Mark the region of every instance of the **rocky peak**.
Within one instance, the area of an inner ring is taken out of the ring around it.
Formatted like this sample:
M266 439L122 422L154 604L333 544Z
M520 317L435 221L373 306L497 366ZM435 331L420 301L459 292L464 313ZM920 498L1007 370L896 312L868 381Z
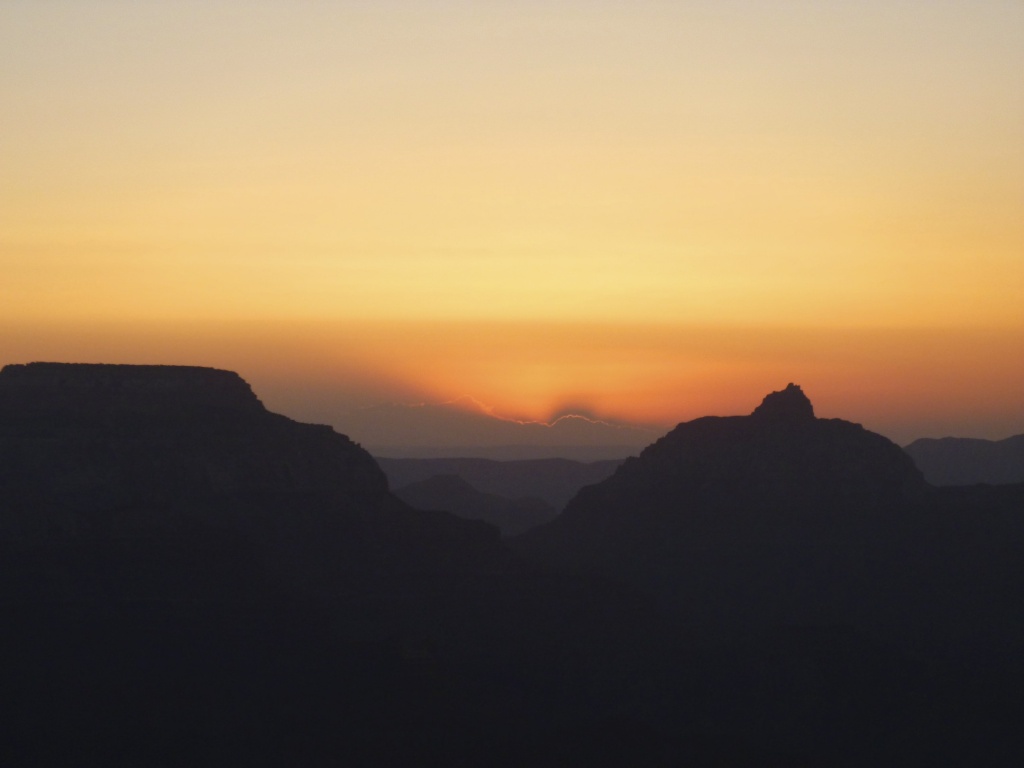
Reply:
M799 386L790 382L784 390L772 392L765 397L760 405L753 411L752 416L765 420L794 422L811 420L815 418L812 404Z

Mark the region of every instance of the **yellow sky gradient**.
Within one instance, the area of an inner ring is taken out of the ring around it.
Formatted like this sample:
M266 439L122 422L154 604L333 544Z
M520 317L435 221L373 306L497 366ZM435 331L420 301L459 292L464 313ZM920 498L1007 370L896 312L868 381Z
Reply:
M799 380L823 415L850 417L898 438L955 433L1002 437L1024 429L1024 6L1015 2L576 2L262 2L152 3L11 1L0 12L0 364L38 359L210 364L240 370L271 405L296 416L342 421L344 406L374 397L477 397L513 415L544 419L570 406L618 418L668 423L710 412L744 412L767 391Z

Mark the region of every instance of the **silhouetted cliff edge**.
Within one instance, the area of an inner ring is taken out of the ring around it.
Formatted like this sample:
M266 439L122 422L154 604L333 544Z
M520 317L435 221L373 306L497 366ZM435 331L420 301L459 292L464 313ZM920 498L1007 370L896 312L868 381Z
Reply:
M265 410L248 385L233 372L193 367L34 363L5 366L0 375L0 489L7 509L0 530L16 526L41 532L52 526L87 525L90 514L144 505L149 509L203 497L227 499L239 495L300 493L330 495L347 506L360 505L379 506L387 495L387 480L370 455L329 427L297 423Z
M0 649L0 689L13 705L0 721L0 761L5 764L528 765L1018 765L1021 755L1024 564L1024 486L936 489L927 485L902 450L848 421L818 419L798 386L771 394L749 417L706 417L681 425L598 484L583 488L558 519L510 542L522 559L508 552L491 525L412 509L393 496L373 458L341 434L267 412L237 375L208 369L45 364L7 367L0 374Z
M144 412L150 413L227 410L254 412L265 410L250 387L237 373L205 367L153 365L78 364L36 362L22 365L12 364L0 369L0 401L9 412L19 409L31 412L47 412L82 417L91 411Z
M1024 487L937 489L928 485L909 457L897 445L848 421L816 418L803 390L793 384L768 396L749 416L706 417L683 423L623 465L608 480L582 489L558 519L512 540L514 549L556 573L571 572L630 584L659 605L666 631L693 654L690 666L717 671L685 676L686 685L707 685L719 725L758 743L808 750L804 754L845 755L846 764L900 764L894 755L903 748L903 762L956 764L977 754L1012 754L1022 746L1009 722L1024 711L1017 658L1024 645ZM868 747L862 738L872 716L886 727L869 729L875 746Z
M558 520L520 538L520 548L593 564L628 556L645 543L714 550L718 556L749 544L760 548L777 539L784 547L819 536L831 538L845 525L860 528L887 524L901 511L928 498L931 491L909 457L891 441L844 420L815 418L811 404L798 386L790 384L785 390L769 394L750 416L705 417L681 424L635 457L626 460L608 480L583 488Z
M145 764L186 764L265 760L280 764L304 743L337 759L354 759L378 740L388 722L419 734L411 718L393 713L400 700L419 701L420 694L408 690L436 660L433 640L450 614L453 626L463 626L459 587L473 574L500 571L505 557L496 528L443 513L415 511L389 493L386 478L369 454L330 427L302 424L265 410L246 383L234 373L199 367L40 364L6 366L0 373L0 622L4 627L0 651L8 662L1 682L7 698L20 704L0 725L0 758L8 764L126 762L133 753ZM349 719L329 716L333 706L350 713Z
M5 508L0 521L0 536L123 535L185 529L194 525L247 530L272 542L274 529L285 542L302 526L336 537L343 527L349 531L340 545L366 567L370 551L377 557L398 557L395 547L402 550L402 566L431 558L427 546L407 553L407 537L422 534L446 551L436 566L446 568L475 551L473 542L495 554L498 534L486 526L441 514L416 513L389 494L386 476L367 452L328 426L302 424L266 410L246 383L234 372L193 367L34 363L6 366L0 373L0 496ZM277 512L284 507L296 513L289 516Z

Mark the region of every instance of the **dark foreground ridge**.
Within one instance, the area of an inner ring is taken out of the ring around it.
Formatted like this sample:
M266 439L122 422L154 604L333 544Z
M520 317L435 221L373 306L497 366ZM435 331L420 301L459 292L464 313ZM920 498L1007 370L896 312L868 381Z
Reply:
M150 507L158 498L172 519L194 498L212 494L225 497L256 493L319 493L377 503L387 495L387 481L369 454L329 427L300 424L266 410L244 380L233 372L197 367L36 363L7 366L0 371L0 450L4 450L0 476L8 508L6 524L11 523L11 511L24 511L23 523L38 528L46 516L42 511L60 509L65 519L79 522L100 509L127 509L138 505Z
M768 396L749 417L705 417L681 424L601 483L582 489L559 518L514 540L517 551L550 569L630 584L657 606L664 636L673 636L663 653L690 653L689 663L673 669L678 686L707 692L702 707L735 735L756 743L811 756L810 764L955 764L983 753L997 765L1022 748L1009 720L1024 713L1024 698L1007 681L1023 682L1014 658L1024 647L1024 487L937 489L928 485L909 457L895 444L848 421L815 418L809 399L793 384ZM683 704L669 694L649 711L650 723Z
M262 405L249 386L237 373L210 368L182 366L38 363L9 365L0 370L0 397L8 407L72 411L141 409L153 411L160 410L203 409L219 408L248 411L263 410Z
M33 364L0 370L0 652L9 660L0 683L13 710L0 724L4 764L625 765L1019 765L1024 679L1019 660L1024 632L1024 486L935 489L896 445L847 421L815 418L809 401L795 384L769 396L749 417L705 417L681 425L602 481L584 488L554 521L502 545L495 527L443 513L414 510L392 495L383 472L365 451L328 427L300 424L266 411L237 374L198 368Z

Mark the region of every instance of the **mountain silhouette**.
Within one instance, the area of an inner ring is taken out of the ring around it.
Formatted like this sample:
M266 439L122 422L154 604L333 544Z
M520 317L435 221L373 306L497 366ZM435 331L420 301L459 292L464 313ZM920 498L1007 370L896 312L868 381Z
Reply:
M387 494L387 482L370 455L327 427L300 424L266 411L243 379L230 372L200 368L144 366L32 364L6 367L0 372L0 438L4 447L3 488L22 505L86 516L94 508L120 508L160 498L169 501L201 495L227 497L234 494L303 492L340 493L367 502L378 502ZM44 523L36 516L32 524Z
M557 765L1014 765L1020 763L1024 635L1024 485L933 488L899 447L853 423L819 418L798 386L770 394L750 416L708 417L685 423L576 494L559 517L510 540L484 522L413 508L390 492L384 472L365 450L329 427L301 424L268 412L237 374L205 368L32 364L0 370L0 652L7 659L0 680L10 710L0 724L0 758L7 764L138 764ZM432 481L450 501L480 502L479 484L462 474ZM525 462L509 474L485 464L475 469L526 493ZM564 489L564 467L538 482Z
M720 611L744 621L762 619L764 612L811 611L823 606L806 594L823 586L814 570L848 566L856 569L860 547L872 552L901 536L905 510L921 504L930 490L910 458L890 440L839 419L815 419L812 406L799 387L792 385L768 396L750 416L706 417L683 423L634 458L627 459L610 479L582 489L557 520L524 536L516 546L556 564L627 573L638 571L666 584L666 589L692 613L697 606L713 615ZM829 612L838 606L834 600L827 603Z
M750 416L706 417L683 423L636 456L625 461L610 479L582 489L560 518L530 540L552 540L562 537L591 541L597 548L621 546L617 532L653 524L660 526L691 525L705 519L712 527L730 513L751 516L754 521L768 521L767 513L815 514L822 523L840 513L866 513L911 502L926 493L927 485L909 457L887 439L851 423L835 419L815 419L811 405L798 386L791 385L784 391L770 394Z
M378 463L386 474L392 487L399 488L439 475L457 475L482 492L504 497L537 496L559 511L576 495L580 488L603 480L610 476L624 459L584 462L561 458L502 461L480 458L445 458L401 459L377 458Z
M620 459L636 452L660 434L658 430L632 425L611 423L574 414L565 415L549 423L501 418L468 397L450 403L384 404L348 412L342 418L350 434L357 436L375 456L394 458L421 458L469 457L508 460L520 460L544 458L570 458L585 461Z
M434 738L435 729L401 707L433 697L436 712L454 716L461 702L424 677L436 635L447 637L452 654L476 600L471 575L500 572L506 558L496 528L441 512L415 511L389 493L385 476L368 453L329 427L301 424L266 411L242 379L230 372L189 367L32 364L0 370L0 618L6 627L0 651L18 662L3 675L4 690L19 707L0 727L0 757L10 764L111 761L132 753L147 764L181 764L227 760L280 762L304 748L359 762L393 726L411 733L409 751ZM395 745L396 761L413 759Z
M0 490L6 509L0 528L10 536L61 537L95 532L150 533L181 530L194 524L242 527L269 540L282 523L276 510L302 499L306 506L326 510L307 521L311 531L322 525L325 533L347 528L345 548L364 560L358 550L383 552L403 538L402 526L419 527L427 516L415 514L389 494L386 476L367 452L327 426L301 424L267 411L238 374L207 368L34 363L0 370ZM447 516L434 517L439 542L449 533L461 545L465 539L493 540L494 531Z
M939 439L925 438L919 439L905 447L928 481L935 485L966 485L978 483L1005 484L1024 482L1024 435L1018 435L998 441L948 437Z
M881 609L900 583L910 591L927 572L944 581L944 559L963 548L956 531L990 525L990 543L1020 539L1021 521L990 511L998 496L1011 505L1021 488L1011 485L1003 495L975 493L976 509L969 509L971 494L956 495L931 487L906 453L888 439L843 420L814 418L812 406L798 386L770 394L750 416L706 417L683 423L633 458L627 459L608 480L581 489L558 519L515 540L518 550L563 569L568 564L586 571L627 574L645 586L659 585L661 595L693 616L704 614L711 622L818 621L851 623L881 631L881 624L909 618L914 609L898 618ZM985 573L985 560L960 551L961 564Z
M366 451L329 427L301 424L268 411L235 373L205 368L34 363L0 370L0 624L0 653L12 662L0 673L5 699L18 704L0 723L0 759L6 764L92 764L130 762L153 765L250 764L542 765L554 749L596 759L645 753L646 726L630 715L617 720L623 705L615 685L653 634L650 615L619 587L536 573L514 562L494 526L441 511L415 510L389 492L385 475ZM672 749L681 755L703 747L709 740L697 733ZM658 733L652 749L664 749L669 736Z
M683 423L623 465L608 480L582 489L558 519L512 540L516 550L554 572L572 572L629 583L656 602L670 631L691 639L691 652L718 671L696 679L732 697L719 702L718 717L751 740L826 754L831 749L852 749L857 736L846 729L872 710L897 734L917 718L954 719L963 697L985 696L975 714L1000 734L1000 749L1010 742L1006 719L1021 711L1021 699L1008 687L1024 633L1024 567L1024 486L946 492L928 485L910 458L895 444L848 421L815 418L812 406L798 386L770 394L750 416L706 417ZM941 760L967 759L971 750L957 736L932 734L947 750ZM915 699L929 696L935 708L926 716ZM772 706L750 704L763 696Z

